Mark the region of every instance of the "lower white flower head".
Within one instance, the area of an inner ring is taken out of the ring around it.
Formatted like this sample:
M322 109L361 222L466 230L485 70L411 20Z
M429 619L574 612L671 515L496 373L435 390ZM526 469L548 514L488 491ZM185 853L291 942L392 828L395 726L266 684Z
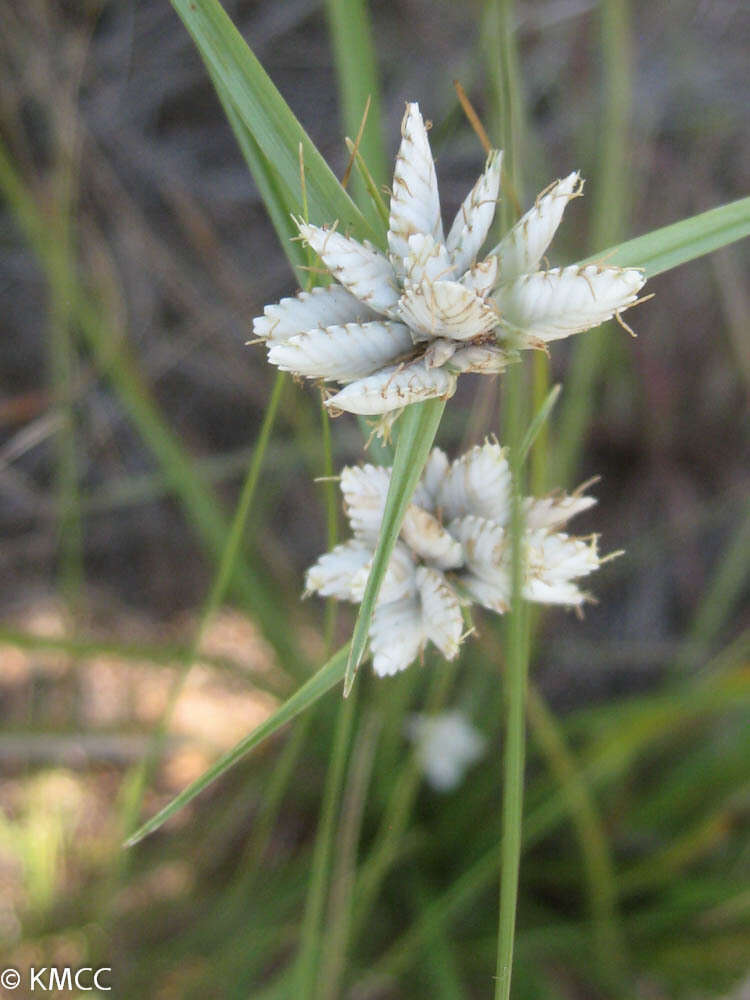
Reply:
M462 711L454 710L432 715L412 715L407 722L407 735L415 745L418 763L427 783L438 792L450 792L461 783L467 769L483 755L486 741Z
M511 600L510 473L505 450L489 440L451 463L438 447L432 451L409 506L381 587L369 634L374 669L379 676L398 673L419 657L429 641L449 660L456 656L465 633L462 606L473 602L499 613L507 611ZM569 519L596 503L593 497L561 494L523 500L524 532L522 543L524 599L538 603L581 606L587 598L576 582L599 566L596 537L576 538L560 531ZM390 468L368 465L343 468L340 484L353 537L322 556L307 572L305 591L357 603L362 599L379 534L391 472Z
M491 151L482 174L460 208L446 236L443 229L435 168L426 129L417 103L407 105L392 186L386 254L335 230L297 221L302 238L322 260L335 281L329 287L313 289L270 306L254 322L254 334L267 344L269 361L282 369L312 379L337 383L343 387L325 401L330 408L361 414L384 414L432 397L451 397L460 372L500 373L522 348L546 348L547 343L599 325L634 304L645 279L640 269L598 265L538 269L569 200L581 194L582 182L576 171L550 185L502 240L482 260L479 256L493 220L500 187L501 152Z

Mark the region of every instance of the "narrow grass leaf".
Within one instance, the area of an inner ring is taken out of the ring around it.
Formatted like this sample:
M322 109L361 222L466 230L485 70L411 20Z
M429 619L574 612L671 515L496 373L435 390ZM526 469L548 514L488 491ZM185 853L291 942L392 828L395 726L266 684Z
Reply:
M382 186L388 182L386 160L382 135L382 120L380 92L376 57L366 0L326 0L325 8L330 32L337 75L344 128L347 135L354 138L358 133L365 108L369 99L370 105L366 123L359 144L358 150L377 186ZM361 208L375 230L382 231L382 221L373 202L369 199L367 184L362 175L355 175L355 193Z
M355 697L339 703L319 820L307 890L298 959L296 994L300 1000L314 1000L323 935L323 924L331 864L338 832L337 823L345 773L355 716Z
M521 462L525 460L556 403L561 391L561 383L552 387L534 416L523 438L520 449Z
M604 260L610 265L642 267L650 278L750 235L750 197L746 197L680 221L625 242L595 255L582 263L588 263Z
M135 769L135 775L123 809L122 830L127 831L132 828L141 810L143 797L167 737L169 724L181 693L198 656L208 623L226 596L236 563L242 551L249 517L269 441L278 410L285 380L283 373L279 372L276 377L256 446L210 589L203 604L191 648L192 655L184 664L171 686L162 715L152 734L146 755Z
M738 529L727 544L718 561L718 565L713 578L704 589L702 597L686 639L686 645L694 643L708 643L713 641L731 614L746 587L750 570L750 513L748 513Z
M190 802L206 788L230 769L252 750L276 732L284 725L313 704L343 678L347 661L348 645L341 649L266 720L233 747L154 816L144 824L123 845L130 848L158 829L173 815Z
M193 39L212 75L224 89L222 96L229 100L268 162L272 164L282 183L301 209L302 203L299 167L299 145L303 147L310 221L317 224L339 222L340 228L359 239L378 237L341 185L257 59L217 0L172 0L173 6Z
M586 262L605 261L609 264L643 267L648 278L704 255L750 234L750 198L745 198L719 207L654 231L598 253ZM595 331L577 344L568 380L564 404L559 415L557 443L555 450L555 479L561 485L567 484L571 478L579 459L593 406L593 387L604 363L605 355L602 331Z
M441 398L409 406L400 419L400 426L393 466L378 543L353 633L344 686L344 697L349 694L358 668L364 656L371 622L381 584L385 573L408 506L433 444L445 405Z
M382 195L360 152L351 139L346 138L347 149L354 158L354 163L361 178L367 193L377 213L380 224L387 230L389 223L389 212Z
M287 257L300 284L304 281L304 273L301 269L307 262L305 251L300 242L296 240L297 230L292 219L292 214L299 211L299 206L263 153L230 99L226 89L207 63L208 70L228 120L266 208L282 248Z

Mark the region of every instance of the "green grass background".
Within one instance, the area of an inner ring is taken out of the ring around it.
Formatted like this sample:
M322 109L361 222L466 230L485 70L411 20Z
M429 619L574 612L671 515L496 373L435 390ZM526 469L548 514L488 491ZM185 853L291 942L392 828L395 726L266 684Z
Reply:
M601 473L600 504L584 525L627 555L600 572L585 622L558 611L533 620L533 638L484 616L456 665L432 657L395 680L376 682L364 665L350 699L316 696L344 674L345 650L306 688L311 706L138 846L123 852L121 841L184 787L192 753L208 764L224 750L231 703L281 704L351 637L353 615L299 599L303 569L339 532L337 491L317 478L361 457L361 428L347 417L329 424L313 391L276 374L246 341L251 317L307 279L287 208L301 209L297 118L312 137L303 147L309 216L379 238L383 224L356 170L350 202L337 186L368 95L373 98L360 152L377 186L387 183L404 99L419 99L432 130L445 212L455 210L479 169L483 153L454 96L453 77L463 82L494 141L505 148L512 193L503 202L504 225L551 180L578 166L587 179L586 199L571 206L552 261L572 261L743 196L747 188L748 137L742 126L742 52L732 5L603 3L598 5L305 4L234 5L229 12L292 110L286 111L236 38L237 71L211 60L227 42L202 4L174 3L209 59L205 68L175 12L159 4L64 7L44 1L2 11L3 346L0 463L3 599L0 863L8 889L0 921L0 950L8 965L111 965L117 997L485 997L495 992L504 683L528 659L526 790L512 996L520 998L722 997L739 988L748 967L748 753L746 433L749 362L742 244L655 277L646 288L657 297L631 314L637 342L616 328L583 335L500 383L467 379L441 419L437 441L454 453L493 430L519 436L555 380L563 392L531 455L526 475L536 492ZM454 794L439 797L424 786L403 727L410 711L462 705L487 737L489 752ZM682 229L652 273L736 239L747 226L747 208ZM229 652L204 652L230 606L242 627ZM187 706L217 719L211 733L177 726ZM109 684L129 702L96 714ZM157 684L157 708L139 710L143 689ZM209 670L202 700L185 701ZM642 242L628 262L647 262Z

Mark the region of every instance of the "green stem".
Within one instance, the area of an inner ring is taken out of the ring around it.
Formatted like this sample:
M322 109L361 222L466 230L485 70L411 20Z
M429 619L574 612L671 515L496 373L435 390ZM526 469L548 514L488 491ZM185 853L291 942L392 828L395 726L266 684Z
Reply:
M515 6L513 0L488 0L485 10L482 33L485 64L488 82L492 134L498 136L503 155L503 196L500 201L498 212L502 230L507 230L517 218L522 196L520 182L522 102L518 83L520 79L514 36Z
M348 776L342 802L335 867L332 871L327 936L321 959L321 972L318 992L322 1000L334 1000L340 993L340 986L345 970L352 911L352 899L356 872L357 852L380 728L380 722L375 711L371 710L358 729L357 741L352 752Z
M497 945L496 1000L509 1000L511 984L520 862L525 752L525 704L528 661L528 614L522 598L522 557L523 515L521 502L523 471L522 437L524 425L524 396L525 372L519 364L504 378L503 418L504 440L508 447L512 486L510 525L511 541L511 601L505 629L505 715L502 814L500 908ZM501 221L505 230L509 227L520 208L520 143L521 101L518 83L520 79L514 34L515 6L512 0L492 0L487 4L484 33L487 70L490 80L496 131L500 134L504 151L505 195L500 204ZM537 378L537 395L543 398L542 388L547 382L547 375Z
M509 423L509 456L513 486L511 513L512 555L512 586L511 605L507 620L506 640L504 760L503 769L500 905L495 1000L509 1000L511 983L522 835L525 752L525 710L528 663L528 613L522 597L522 552L523 514L521 504L521 472L518 410L521 404L520 398L512 398L509 402L509 412L516 415ZM509 396L520 397L520 374L516 372L506 385Z
M321 401L322 440L324 479L324 488L327 528L327 550L331 551L336 545L338 537L338 510L336 485L333 480L333 461L330 419L326 406ZM324 632L326 656L330 654L334 636L338 603L333 597L326 602Z
M339 703L330 762L326 778L319 827L313 854L312 868L307 895L296 974L296 986L295 997L300 1000L315 999L319 956L321 947L321 928L326 898L326 893L333 852L335 830L356 705L356 691L351 696Z

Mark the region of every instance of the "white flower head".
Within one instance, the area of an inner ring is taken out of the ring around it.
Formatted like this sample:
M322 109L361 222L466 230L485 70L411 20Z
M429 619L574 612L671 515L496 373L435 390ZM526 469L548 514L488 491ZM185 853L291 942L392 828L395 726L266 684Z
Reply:
M407 736L415 745L418 763L427 783L438 792L450 792L460 784L468 768L483 756L486 741L462 711L454 710L432 715L415 714L409 717L406 728Z
M546 343L601 324L636 302L644 277L640 269L593 265L538 270L569 201L581 193L582 182L577 172L553 183L483 260L479 256L493 220L500 187L502 153L491 150L483 172L461 206L446 236L443 230L435 167L424 121L415 102L406 106L393 180L386 253L337 231L296 220L301 236L322 260L335 282L267 307L254 322L254 334L267 343L269 362L298 375L344 386L325 401L330 408L361 414L384 414L432 397L451 397L460 372L500 373L517 356L518 348L546 348Z
M473 602L501 614L508 609L511 597L510 472L505 450L489 439L452 463L438 447L432 450L409 507L382 583L369 634L375 673L388 676L407 668L431 641L448 660L455 657L465 634L462 606ZM596 537L576 538L560 531L569 519L593 505L596 500L583 494L561 494L523 500L524 534L522 539L523 597L532 602L580 607L587 598L577 581L599 567ZM379 534L391 473L389 468L366 465L343 468L340 484L353 537L322 556L307 572L305 591L357 603L362 600Z

